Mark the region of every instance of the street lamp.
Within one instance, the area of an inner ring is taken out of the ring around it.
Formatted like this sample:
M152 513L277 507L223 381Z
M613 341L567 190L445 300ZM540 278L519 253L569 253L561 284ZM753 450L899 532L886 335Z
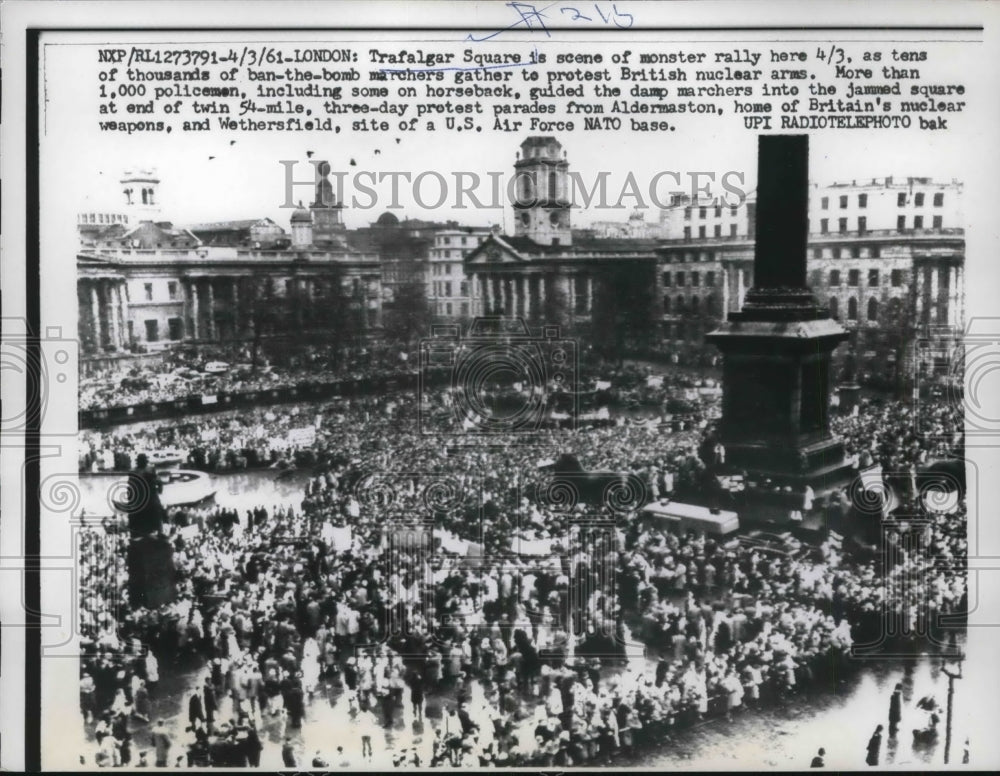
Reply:
M942 671L948 678L947 708L946 715L946 736L944 752L944 765L949 763L952 735L954 680L962 678L962 664L965 656L960 649L943 660Z

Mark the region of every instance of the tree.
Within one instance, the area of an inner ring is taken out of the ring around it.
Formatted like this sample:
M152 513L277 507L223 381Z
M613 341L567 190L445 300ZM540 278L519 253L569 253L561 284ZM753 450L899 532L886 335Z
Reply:
M419 339L430 335L431 312L427 299L425 283L420 279L415 277L397 286L392 302L388 305L384 318L384 329L387 339L409 346L415 337Z

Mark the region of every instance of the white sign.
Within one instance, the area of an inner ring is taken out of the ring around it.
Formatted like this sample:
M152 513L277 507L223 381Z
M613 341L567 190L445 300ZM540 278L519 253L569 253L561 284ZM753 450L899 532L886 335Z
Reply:
M289 429L286 435L288 445L307 446L314 444L316 437L316 428L312 426L306 426L297 428Z

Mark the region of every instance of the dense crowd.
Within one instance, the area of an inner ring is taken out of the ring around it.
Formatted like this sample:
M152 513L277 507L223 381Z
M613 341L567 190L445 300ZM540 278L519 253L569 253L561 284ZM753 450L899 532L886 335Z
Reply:
M224 461L247 450L245 428L260 425L263 441L310 417L316 430L301 507L293 509L175 510L165 531L174 549L179 591L175 602L152 611L130 605L122 567L111 583L104 572L112 543L126 539L99 529L85 533L83 631L86 644L80 702L98 740L94 761L106 765L136 765L136 747L150 746L159 765L256 765L273 749L285 766L364 765L375 762L470 767L501 765L567 766L604 762L707 714L754 706L840 671L852 643L869 641L886 612L915 623L937 611L961 611L966 587L961 564L942 564L905 541L891 555L862 561L841 554L833 537L807 555L771 551L694 534L675 534L638 519L635 500L589 507L550 490L550 473L539 464L570 450L585 468L637 474L650 497L666 494L699 471L698 446L713 400L696 399L694 428L672 432L656 424L623 422L578 430L542 429L530 435L490 435L489 445L445 444L416 430L416 401L402 395L216 417L172 444L212 450L204 460ZM872 405L843 425L851 445L888 465L906 421L901 412ZM149 716L162 659L204 666L175 728ZM964 511L931 515L926 538L935 555L965 556ZM143 450L156 435L153 427L85 437L88 453ZM317 751L302 751L302 727L334 718L344 722ZM892 583L920 572L921 585ZM208 444L198 438L206 427L218 433Z

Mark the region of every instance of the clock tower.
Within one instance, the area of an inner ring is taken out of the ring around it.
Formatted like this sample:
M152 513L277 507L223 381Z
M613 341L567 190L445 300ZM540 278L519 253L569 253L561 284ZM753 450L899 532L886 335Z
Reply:
M554 137L534 136L525 139L515 164L515 198L514 202L515 236L527 237L544 246L569 246L572 242L571 232L568 170L569 165L561 145Z

